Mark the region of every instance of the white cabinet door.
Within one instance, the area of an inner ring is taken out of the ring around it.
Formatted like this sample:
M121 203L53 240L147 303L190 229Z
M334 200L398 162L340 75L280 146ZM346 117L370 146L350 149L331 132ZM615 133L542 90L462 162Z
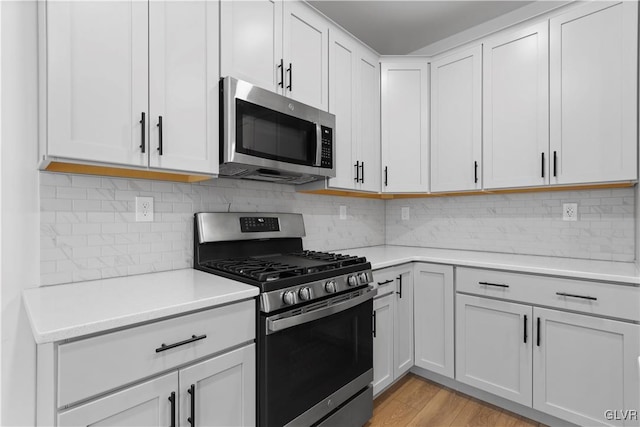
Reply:
M398 378L407 371L414 365L414 347L413 342L414 338L413 305L413 279L412 270L407 271L401 271L396 280L394 336L394 378Z
M167 1L168 2L149 2L150 66L150 167L208 173L217 173L218 159L218 4L214 2L199 1L189 2Z
M638 419L621 420L626 410L637 410L640 399L639 385L640 329L639 325L546 309L534 308L534 315L537 323L539 318L539 340L533 351L534 375L533 408L580 425L638 425ZM617 412L611 421L606 418L606 410Z
M482 50L480 45L454 54L435 59L431 64L431 191L459 191L481 189L481 163L482 77Z
M187 427L195 425L210 426L252 426L256 424L255 345L253 344L213 358L179 371L180 395L180 421L178 425ZM191 418L192 424L187 420Z
M426 61L393 63L383 62L381 66L381 96L382 192L426 192L428 188L428 94L428 65Z
M271 91L281 90L284 72L280 62L282 55L282 0L262 0L242 1L222 0L220 4L220 44L221 48L220 59L221 77L229 76L246 81Z
M335 115L336 121L334 137L336 177L329 180L329 185L336 188L355 189L360 185L356 182L357 152L356 140L357 124L355 119L356 111L356 82L358 62L357 42L344 33L331 30L330 35L329 56L330 54L329 69L330 95L329 112Z
M483 176L484 188L522 187L543 185L549 182L548 164L549 135L548 30L548 24L546 21L512 33L502 34L485 42L483 48L484 70L483 74L484 104L483 112L484 126L483 150L484 169Z
M361 47L356 70L357 102L356 120L357 124L356 133L359 153L358 157L361 163L360 190L375 192L380 192L380 71L379 58L365 48Z
M394 378L393 368L394 346L393 338L394 312L394 294L389 294L375 299L373 303L374 317L373 360L373 394L377 394L393 382Z
M552 183L565 184L630 180L637 180L637 114L638 3L634 1L624 1L619 3L603 2L589 3L550 20L550 109L551 125L550 129L552 160Z
M146 2L124 1L120 2L50 2L46 3L47 133L47 154L51 156L127 165L144 166L148 165L148 131L148 6Z
M458 294L456 300L456 380L530 407L532 403L532 342L531 325L532 306L498 301L486 298Z
M451 378L454 378L454 297L453 266L420 263L416 263L414 271L414 305L415 365Z
M164 427L168 425L174 425L171 420L172 406L170 399L174 392L175 405L177 405L177 397L178 374L175 372L106 396L58 414L58 426L119 426L123 427L138 426L153 426Z
M297 1L284 1L283 44L285 75L285 94L301 102L326 111L328 107L328 55L329 41L328 37L329 29L328 22L316 12L304 3Z

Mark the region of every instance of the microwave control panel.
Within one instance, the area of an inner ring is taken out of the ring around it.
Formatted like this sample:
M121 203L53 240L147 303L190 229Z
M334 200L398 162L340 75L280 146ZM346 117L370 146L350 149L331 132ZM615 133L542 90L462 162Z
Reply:
M333 169L333 138L332 129L328 127L321 126L322 141L320 166L324 168Z

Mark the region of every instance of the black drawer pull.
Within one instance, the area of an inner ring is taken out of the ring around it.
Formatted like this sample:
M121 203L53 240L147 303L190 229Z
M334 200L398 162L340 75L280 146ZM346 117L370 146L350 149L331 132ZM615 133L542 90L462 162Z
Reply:
M478 162L476 161L474 161L474 183L477 183L478 181Z
M561 296L567 297L578 298L583 299L596 301L597 299L596 297L586 296L579 295L566 293L562 292L556 292L556 295Z
M141 153L145 153L146 143L145 135L146 125L146 113L142 111L141 115L141 119L139 122L141 125L141 143L139 147L141 149Z
M392 279L388 279L390 280L387 280L383 282L378 282L378 284L379 286L386 285L386 284L394 282L394 280Z
M164 351L180 346L194 342L200 340L207 338L207 334L205 334L198 336L194 335L193 334L191 338L176 343L167 345L163 343L160 347L155 349L156 353Z
M527 341L527 315L524 315L524 342L526 345Z
M509 285L503 284L499 284L487 282L477 282L480 284L478 285L491 286L505 288L509 288Z
M162 116L158 116L158 122L157 126L159 131L159 135L158 136L159 140L157 151L158 151L160 156L164 155L163 154L163 120Z
M397 279L399 282L399 292L397 292L395 293L399 295L399 298L402 298L402 275L399 275L397 278Z
M191 427L195 427L196 425L195 412L195 407L196 393L195 386L193 383L188 390L187 388L187 391L190 395L190 413L191 411L190 417L187 418L187 420L191 426Z
M541 330L540 332L541 326L541 318L539 317L537 317L537 343L536 343L539 348L540 346L540 340Z
M171 424L170 427L175 427L176 415L175 395L176 393L175 392L171 392L171 396L167 399L171 402L171 421L170 419Z
M356 173L354 180L356 183L359 182L359 175L360 169L359 165L360 163L358 160L355 165L354 165Z

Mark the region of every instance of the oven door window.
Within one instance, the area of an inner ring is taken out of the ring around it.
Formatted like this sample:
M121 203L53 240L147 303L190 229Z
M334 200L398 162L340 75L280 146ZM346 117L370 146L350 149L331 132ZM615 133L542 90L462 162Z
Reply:
M316 124L238 99L236 99L236 151L245 154L273 160L310 166L314 165L317 145Z
M347 384L372 368L372 299L350 309L317 320L292 327L263 337L264 341L260 357L261 370L260 401L261 425L270 426L280 426L284 425ZM262 328L265 323L263 317Z

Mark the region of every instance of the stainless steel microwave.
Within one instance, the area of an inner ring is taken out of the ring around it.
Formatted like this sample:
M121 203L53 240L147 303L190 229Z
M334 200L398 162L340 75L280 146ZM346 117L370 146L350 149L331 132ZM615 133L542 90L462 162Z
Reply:
M334 144L335 116L329 113L231 77L226 77L220 80L220 145L220 162L219 175L224 177L253 179L257 180L295 184L301 184L329 177L335 177L335 149Z

